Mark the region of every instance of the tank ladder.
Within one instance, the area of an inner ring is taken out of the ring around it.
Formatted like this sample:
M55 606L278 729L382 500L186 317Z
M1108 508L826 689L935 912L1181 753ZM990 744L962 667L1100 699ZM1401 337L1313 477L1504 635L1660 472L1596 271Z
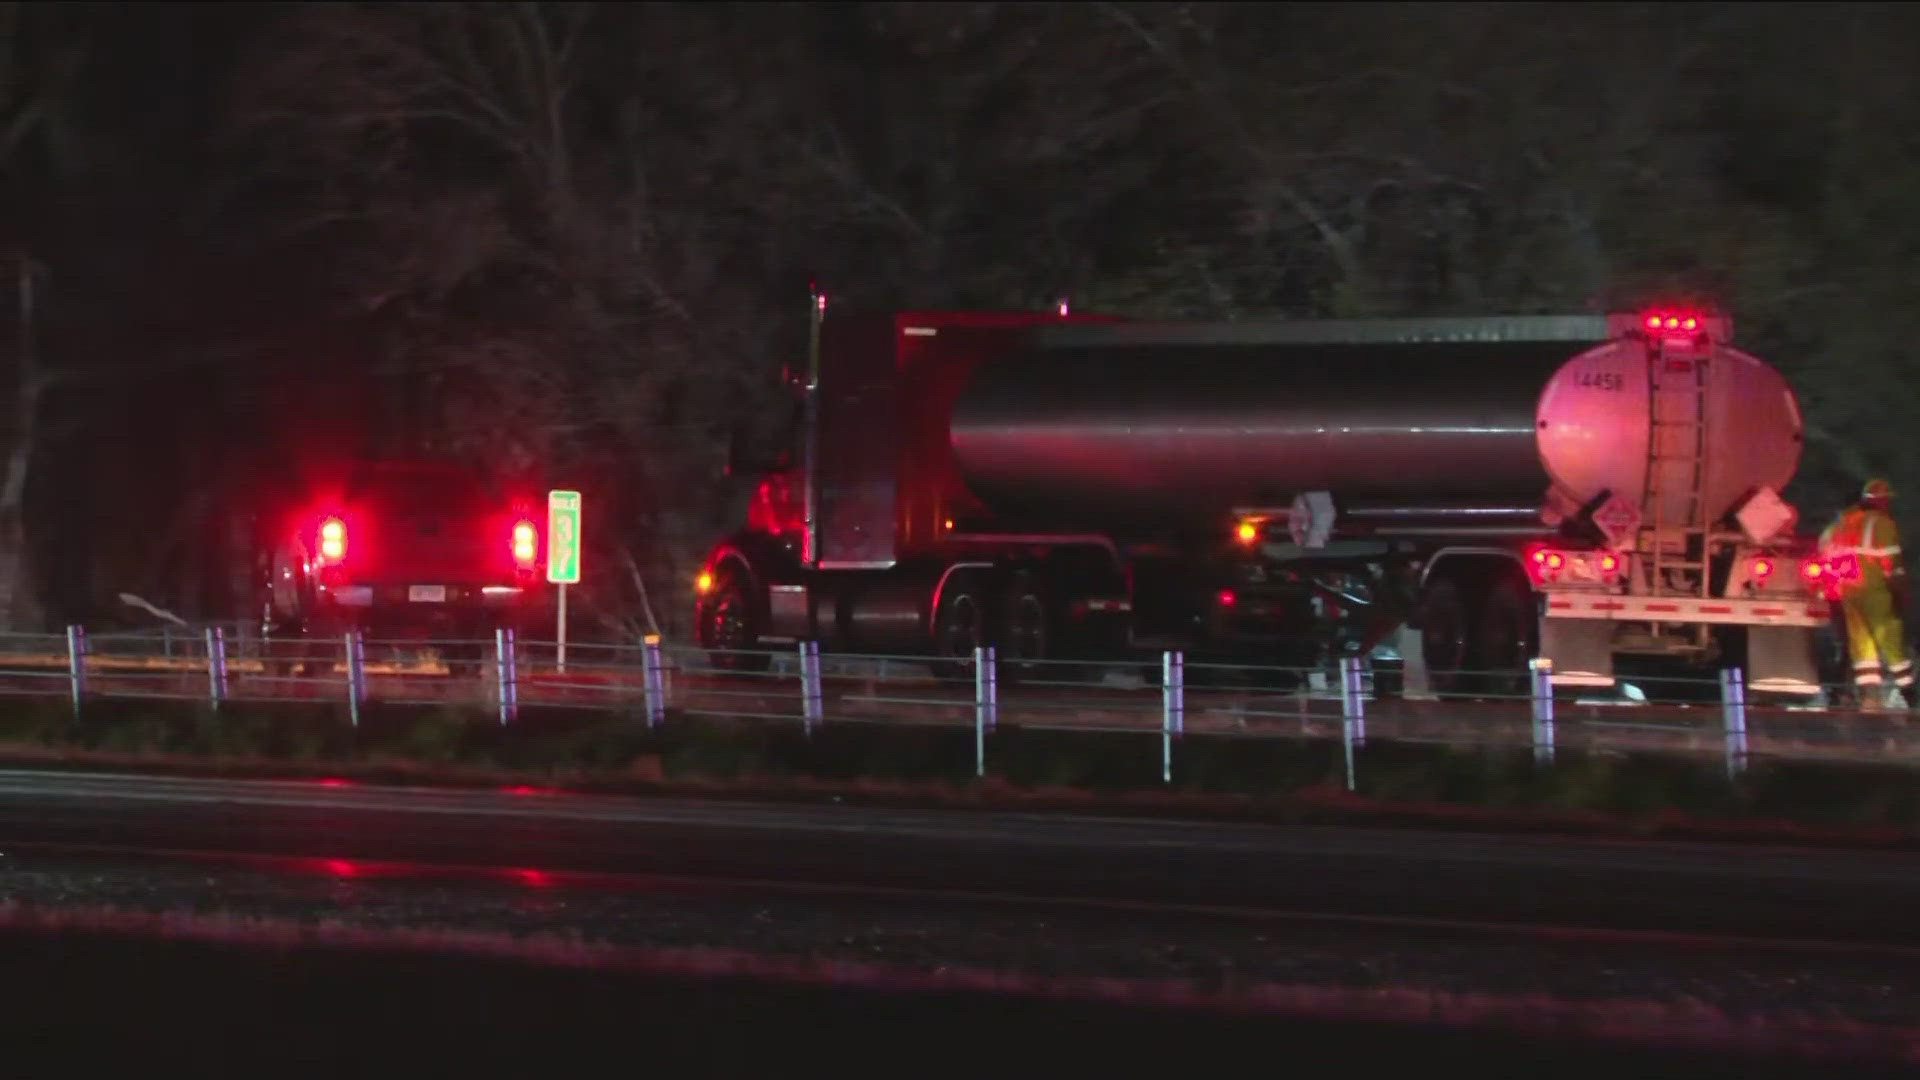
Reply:
M1707 461L1707 367L1704 356L1670 355L1656 347L1649 361L1649 409L1650 431L1646 492L1649 583L1654 596L1707 598L1709 594L1708 549L1705 492ZM1706 626L1696 626L1702 648L1707 643Z

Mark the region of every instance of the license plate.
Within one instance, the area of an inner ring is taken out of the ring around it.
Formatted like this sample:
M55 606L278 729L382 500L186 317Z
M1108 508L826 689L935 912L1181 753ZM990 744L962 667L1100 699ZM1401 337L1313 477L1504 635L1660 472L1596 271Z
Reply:
M414 585L409 588L409 602L438 603L444 602L446 598L446 587L441 585Z

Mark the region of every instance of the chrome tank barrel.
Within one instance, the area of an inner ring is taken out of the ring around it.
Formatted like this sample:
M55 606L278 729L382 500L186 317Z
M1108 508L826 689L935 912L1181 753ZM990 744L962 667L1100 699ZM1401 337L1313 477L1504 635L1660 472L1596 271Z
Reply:
M1355 507L1368 505L1382 521L1480 517L1505 523L1536 517L1550 483L1536 440L1537 408L1551 376L1594 342L1499 341L1487 342L1082 345L1046 346L989 361L978 369L955 405L949 433L957 463L972 492L1000 512L1035 520L1175 521L1224 515L1239 507L1284 506L1298 493L1325 489Z

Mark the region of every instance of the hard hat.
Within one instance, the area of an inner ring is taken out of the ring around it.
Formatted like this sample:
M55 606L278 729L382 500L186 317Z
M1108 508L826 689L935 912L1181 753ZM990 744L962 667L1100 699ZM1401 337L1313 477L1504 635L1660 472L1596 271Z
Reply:
M1893 490L1889 482L1883 479L1876 478L1868 480L1862 490L1861 496L1862 500L1873 500L1884 501L1892 498Z

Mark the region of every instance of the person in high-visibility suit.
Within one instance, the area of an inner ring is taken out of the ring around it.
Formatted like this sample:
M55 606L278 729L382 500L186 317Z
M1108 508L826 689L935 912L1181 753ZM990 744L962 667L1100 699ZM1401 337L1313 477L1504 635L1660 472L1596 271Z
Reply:
M1913 706L1914 664L1906 648L1903 615L1907 599L1907 581L1897 527L1888 509L1894 492L1887 480L1868 480L1857 503L1843 512L1820 538L1821 555L1835 579L1846 632L1854 682L1861 706L1871 707L1886 704L1882 666L1909 706Z

